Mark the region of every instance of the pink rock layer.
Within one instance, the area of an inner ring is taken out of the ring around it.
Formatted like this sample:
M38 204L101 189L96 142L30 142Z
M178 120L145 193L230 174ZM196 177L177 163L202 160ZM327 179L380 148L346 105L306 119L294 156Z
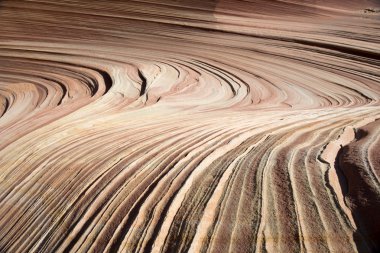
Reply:
M0 1L0 252L380 252L380 155L380 106L380 14L378 1L306 1L286 0L216 1L156 0L112 1L46 0L18 1Z

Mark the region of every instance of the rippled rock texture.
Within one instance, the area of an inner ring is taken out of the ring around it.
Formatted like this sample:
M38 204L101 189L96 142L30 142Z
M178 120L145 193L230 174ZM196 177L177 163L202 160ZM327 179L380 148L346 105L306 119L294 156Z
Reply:
M240 1L133 0L125 1L43 0L29 1L8 0L0 3L0 252L378 252L380 248L380 106L380 24L379 1L293 0L279 1L260 0Z

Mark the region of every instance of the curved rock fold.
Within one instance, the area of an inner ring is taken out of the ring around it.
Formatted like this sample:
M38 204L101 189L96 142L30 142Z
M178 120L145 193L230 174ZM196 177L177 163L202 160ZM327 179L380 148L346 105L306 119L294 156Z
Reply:
M379 154L380 82L380 5L378 1L310 1L224 0L214 1L170 0L96 1L6 0L0 2L0 252L379 252L380 158Z

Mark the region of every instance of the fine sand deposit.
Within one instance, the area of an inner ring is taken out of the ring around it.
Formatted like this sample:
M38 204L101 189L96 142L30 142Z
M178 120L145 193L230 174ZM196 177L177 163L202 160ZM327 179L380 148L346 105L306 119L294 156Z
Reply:
M203 0L60 0L2 0L0 4L0 252L274 252L380 252L380 1L338 0L223 0L219 1Z

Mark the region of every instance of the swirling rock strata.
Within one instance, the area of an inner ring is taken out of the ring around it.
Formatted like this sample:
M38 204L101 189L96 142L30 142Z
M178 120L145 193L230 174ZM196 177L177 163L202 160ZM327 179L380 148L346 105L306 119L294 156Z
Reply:
M0 1L0 252L365 252L379 252L380 162L379 150L380 86L380 21L378 12L379 4L375 1L231 1L157 1L78 1Z

